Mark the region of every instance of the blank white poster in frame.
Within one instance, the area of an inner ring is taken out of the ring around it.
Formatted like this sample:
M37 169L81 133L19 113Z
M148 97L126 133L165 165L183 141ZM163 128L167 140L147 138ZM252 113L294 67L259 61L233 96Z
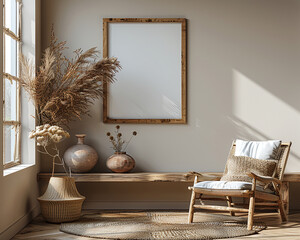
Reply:
M117 81L112 84L104 84L103 119L105 123L177 123L182 124L186 123L186 19L180 18L103 18L103 57L117 57L121 64L122 70L116 75Z

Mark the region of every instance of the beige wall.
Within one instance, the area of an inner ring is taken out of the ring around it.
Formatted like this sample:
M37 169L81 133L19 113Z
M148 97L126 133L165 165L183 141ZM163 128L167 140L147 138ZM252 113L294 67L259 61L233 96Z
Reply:
M38 185L36 180L36 176L39 171L39 164L35 164L22 170L3 176L3 167L0 163L0 239L10 239L13 235L19 231L31 221L31 219L39 213L39 205L36 199L38 197L39 193ZM40 26L40 4L39 0L23 0L23 13L24 17L23 26L23 39L24 43L23 48L25 55L35 60L36 53L40 48L39 41L35 42L35 36L37 36L37 40L39 40ZM27 141L23 141L22 152L22 156L25 163L30 164L35 162L35 153L34 142L28 142L28 131L34 127L34 120L28 116L34 114L32 107L27 101L24 102L22 116L23 124L22 137ZM2 56L0 58L0 72L2 72ZM1 127L0 134L2 140L2 114L1 117ZM1 89L0 94L2 100L2 79L1 82ZM1 140L0 151L2 155L2 142ZM26 96L22 92L22 98L26 99ZM1 13L1 22L0 26L2 26L2 10ZM2 101L0 101L1 107L2 110ZM2 55L2 46L0 49ZM35 13L35 9L38 11ZM36 19L38 20L36 24Z
M215 0L94 0L43 0L42 5L42 48L47 47L51 23L55 25L55 32L60 40L66 40L70 48L66 55L70 56L71 50L78 48L86 49L96 46L102 51L102 17L153 17L188 18L188 24L188 88L187 92L188 106L188 125L162 125L142 124L120 125L125 134L137 129L139 134L129 147L128 152L136 159L137 165L135 171L223 171L226 158L232 140L236 138L253 139L281 139L285 141L294 141L287 169L290 172L300 171L300 105L299 98L300 86L299 82L300 68L300 1L290 0L251 0L246 1L234 0L219 1ZM150 184L143 185L135 184L80 184L79 189L87 198L87 206L100 207L111 206L116 208L130 205L132 201L144 201L146 207L150 207L162 201L162 206L172 199L179 208L182 202L189 200L185 186ZM103 124L101 101L96 101L91 108L91 117L85 117L71 125L71 139L65 142L65 147L75 143L74 133L86 133L88 137L86 142L97 150L100 157L99 163L94 172L106 172L105 159L113 153L105 135L106 131L112 130L115 125ZM44 162L43 171L49 171L49 166ZM292 207L300 207L296 200ZM147 191L148 196L144 196L140 193ZM293 200L298 198L293 192ZM158 198L166 195L171 197Z

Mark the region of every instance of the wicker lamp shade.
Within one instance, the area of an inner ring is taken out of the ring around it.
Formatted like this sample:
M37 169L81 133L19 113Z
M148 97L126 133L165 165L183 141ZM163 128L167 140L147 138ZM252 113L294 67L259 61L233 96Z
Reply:
M42 196L38 198L41 206L41 212L46 221L54 223L68 222L73 221L79 219L81 212L82 204L85 199L77 190L74 178L68 177L51 177L46 191Z

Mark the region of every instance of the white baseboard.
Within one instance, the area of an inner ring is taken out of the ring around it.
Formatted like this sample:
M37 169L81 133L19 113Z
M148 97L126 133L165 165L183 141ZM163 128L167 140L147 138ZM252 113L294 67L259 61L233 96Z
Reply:
M156 202L151 201L147 202L148 201L141 201L137 202L129 201L128 202L124 201L117 202L117 201L113 202L95 201L85 201L83 205L83 209L136 209L140 210L145 209L157 209L172 210L170 209L177 210L181 210L183 209L188 210L189 206L189 202L187 201L178 201L174 202L168 201L154 201Z
M33 218L34 218L40 214L40 208L41 207L37 206L31 210L25 215L19 219L4 231L1 233L0 234L0 239L3 240L8 240L12 238L27 225L31 222Z

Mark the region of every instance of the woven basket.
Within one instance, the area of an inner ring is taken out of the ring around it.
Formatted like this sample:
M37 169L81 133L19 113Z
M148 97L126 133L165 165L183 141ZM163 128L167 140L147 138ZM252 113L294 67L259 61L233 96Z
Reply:
M76 187L74 178L68 177L51 177L46 191L42 196L38 198L41 206L41 212L46 221L54 223L68 222L73 221L79 219L81 212L82 204L85 199L85 197L79 194Z

